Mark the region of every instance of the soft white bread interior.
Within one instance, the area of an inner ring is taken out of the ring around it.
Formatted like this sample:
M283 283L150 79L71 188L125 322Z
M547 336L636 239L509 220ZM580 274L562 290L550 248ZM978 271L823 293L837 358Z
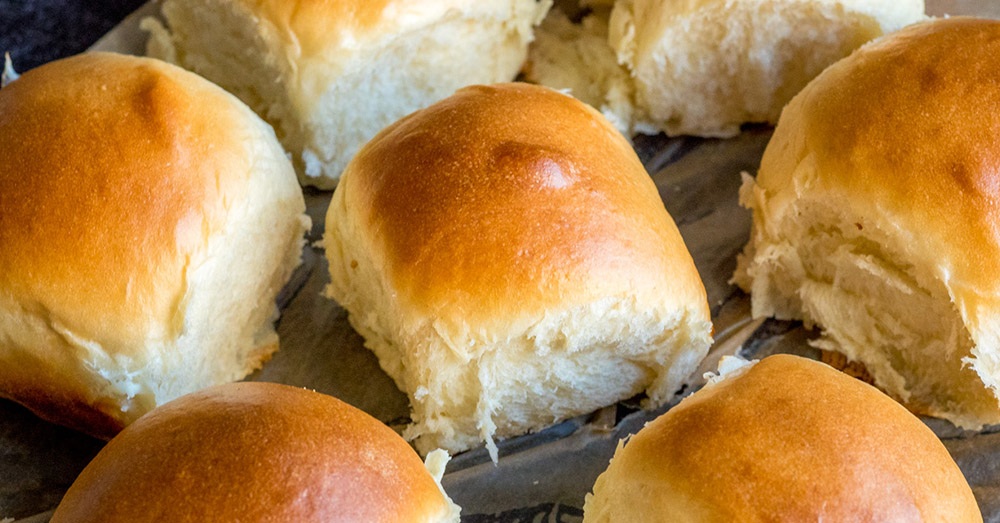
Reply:
M44 418L106 438L157 405L203 387L243 378L277 349L275 297L299 262L305 229L304 202L291 165L269 127L239 100L194 74L153 59L95 52L57 61L29 71L0 91L0 277L0 395L24 404Z
M968 483L940 440L919 419L871 386L847 376L819 362L791 355L776 355L730 373L689 397L620 444L606 471L600 475L584 506L584 523L831 521L981 522L983 518Z
M589 2L595 9L576 26L556 9L542 25L536 42L531 47L526 72L529 80L558 89L572 89L572 93L603 112L625 134L665 132L670 135L686 134L717 137L735 136L743 122L776 122L784 105L820 71L869 40L924 18L924 0L620 0L613 2Z
M423 453L438 446L457 453L486 441L495 458L494 438L514 436L646 391L652 405L668 400L704 356L710 343L711 326L704 287L687 250L654 185L626 140L598 113L567 95L528 83L469 87L388 127L364 147L347 168L329 207L324 240L332 280L327 292L350 312L349 319L411 402L413 423L406 433Z
M522 66L533 31L551 4L551 0L338 0L164 0L162 11L167 27L152 18L142 23L151 34L147 53L193 70L239 96L274 126L283 145L292 154L301 183L332 189L345 166L361 145L394 120L447 96L463 85L511 81Z
M132 523L139 521L319 522L323 521L459 523L459 511L440 487L439 480L426 469L417 454L400 436L371 416L337 399L315 392L274 383L231 383L190 394L154 410L116 436L79 475L53 515L52 522ZM432 460L448 459L438 450Z
M747 177L740 199L753 210L753 235L738 265L735 281L752 294L753 315L803 320L824 332L816 345L862 363L880 387L918 412L945 418L967 429L1000 422L1000 405L996 393L1000 380L1000 244L996 231L1000 218L1000 92L990 86L1000 65L1000 22L955 18L918 24L868 46L828 69L804 90L785 111L766 150L756 181Z
M653 127L643 127L635 112L633 81L627 68L618 64L617 57L608 43L608 23L609 9L598 9L583 17L579 23L574 23L561 9L552 9L536 32L536 38L529 48L529 59L525 66L525 77L532 82L569 92L573 96L597 109L619 130L629 136L640 131L655 134L659 130Z

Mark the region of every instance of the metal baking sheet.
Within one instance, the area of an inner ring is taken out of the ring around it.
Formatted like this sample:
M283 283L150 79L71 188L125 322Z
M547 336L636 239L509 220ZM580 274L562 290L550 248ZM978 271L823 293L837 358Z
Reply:
M754 172L771 133L767 127L750 127L734 139L710 140L690 138L636 137L635 148L656 183L665 205L678 224L706 286L715 324L716 340L709 357L683 390L668 405L649 413L628 401L562 423L547 430L500 442L501 462L495 466L482 448L457 455L449 464L442 483L463 510L463 522L581 522L583 500L611 456L619 439L635 431L702 384L701 374L714 368L719 356L739 352L751 358L782 351L816 357L807 342L813 334L796 323L750 320L748 298L728 283L738 253L749 236L750 214L736 204L741 171ZM379 368L378 363L346 321L346 312L320 293L328 279L322 249L310 246L304 253L303 263L281 296L282 314L278 327L282 349L251 380L280 382L309 388L341 398L398 429L408 422L408 400ZM43 523L76 476L104 443L42 421L18 405L0 399L0 517L22 518L17 523ZM943 422L928 419L970 481L987 521L1000 521L1000 433L964 433ZM128 18L95 45L95 49L141 54L145 36L138 28L138 19L158 13L158 4L153 1ZM974 14L1000 18L1000 1L927 0L929 14ZM307 211L313 219L310 242L320 239L330 193L306 188Z

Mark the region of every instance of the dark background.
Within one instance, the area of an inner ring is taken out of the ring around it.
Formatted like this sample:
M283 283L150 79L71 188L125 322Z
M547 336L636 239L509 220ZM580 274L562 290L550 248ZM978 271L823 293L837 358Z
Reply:
M0 53L9 51L16 71L22 72L52 60L82 52L127 15L142 5L147 0L0 0Z

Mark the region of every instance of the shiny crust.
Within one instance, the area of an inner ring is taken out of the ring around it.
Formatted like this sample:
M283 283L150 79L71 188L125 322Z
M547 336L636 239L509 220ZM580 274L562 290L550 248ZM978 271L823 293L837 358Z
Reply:
M215 521L313 521L418 522L447 521L452 509L415 452L395 432L365 413L330 396L284 385L265 383L238 383L223 385L186 396L149 413L110 442L86 468L67 493L53 517L52 522Z
M349 311L349 318L388 373L411 398L413 422L405 433L423 453L438 446L458 453L484 441L496 460L494 439L521 434L646 391L651 405L666 401L694 369L711 343L706 293L691 258L652 181L626 140L597 112L569 96L547 88L520 83L470 87L394 123L368 142L347 167L329 206L324 242L332 278L326 292Z
M600 297L632 292L642 300L672 303L683 309L697 309L696 316L708 317L704 288L678 231L664 208L654 185L624 139L598 113L567 96L545 88L521 83L464 88L444 101L395 123L375 137L355 158L342 179L340 189L370 236L375 257L384 259L384 275L408 311L422 315L443 315L485 329L503 327L509 319L537 316L553 308L570 308Z
M0 395L22 403L43 418L107 439L158 403L207 385L238 379L259 366L278 346L270 325L273 299L300 257L304 204L291 167L268 126L235 98L196 75L156 60L106 53L90 53L54 62L30 71L0 91L0 154L4 158L0 173ZM239 258L243 266L235 267L225 257L231 252L246 252L253 241L254 255ZM218 293L226 274L249 275Z
M631 521L693 520L702 521L982 521L978 506L962 474L938 438L912 414L873 387L842 374L824 364L787 354L768 357L744 372L696 393L645 427L620 448L607 472L598 480L596 491L612 487L616 493L637 495L635 499L601 499L602 504L636 508L644 516ZM586 521L600 521L589 513Z
M793 184L825 193L877 220L886 216L910 246L911 264L935 268L935 273L951 286L960 309L976 315L978 299L1000 295L1000 250L996 224L1000 222L1000 178L996 175L1000 157L1000 91L994 87L1000 61L983 58L1000 56L1000 21L956 17L917 24L870 45L825 71L790 104L764 157L757 183L764 191L778 191ZM800 163L808 161L822 178L794 181Z
M937 286L950 298L974 345L969 354L944 354L972 380L978 377L994 396L1000 383L1000 319L995 311L1000 310L1000 244L997 225L1000 221L1000 92L994 87L1000 60L1000 21L955 17L916 24L866 46L826 70L789 104L763 157L754 192L756 235L780 237L779 225L800 199L835 202L839 215L849 217L882 244L925 289ZM971 429L998 422L997 405L988 399L977 402L988 407L935 405L929 412ZM886 381L879 383L895 395L903 392ZM920 397L910 407L927 411ZM885 379L876 367L866 362L879 380Z
M188 85L185 73L164 74L166 63L107 54L73 58L28 72L0 92L0 156L5 164L0 173L0 284L5 298L22 304L31 313L58 319L68 331L88 333L127 357L134 355L152 322L165 327L164 336L175 336L180 318L171 317L183 293L184 258L224 223L224 200L239 199L244 186L238 182L250 168L249 158L238 155L245 148L238 133L221 132L238 114L224 94L208 84ZM214 136L212 141L186 139L191 136ZM211 154L212 148L234 152L227 154ZM211 176L190 176L191 171L215 174Z

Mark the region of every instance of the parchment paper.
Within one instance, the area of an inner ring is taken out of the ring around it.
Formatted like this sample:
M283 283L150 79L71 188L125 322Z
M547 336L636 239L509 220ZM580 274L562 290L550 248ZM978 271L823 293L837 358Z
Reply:
M754 358L781 351L817 357L806 341L813 335L796 323L749 319L749 298L727 283L735 264L735 257L749 236L750 215L736 203L741 171L754 172L771 133L767 127L751 127L729 140L706 140L690 138L636 137L635 147L655 182L667 209L675 219L704 280L715 324L716 342L709 356L685 387L669 404L653 412L640 411L633 400L564 422L541 432L500 442L500 465L493 465L483 448L454 456L442 483L463 510L463 522L580 522L584 497L608 462L619 439L633 432L703 384L702 373L714 369L720 355L738 353ZM345 311L319 294L328 280L322 250L311 246L305 250L303 263L279 299L283 311L278 327L282 350L249 380L274 381L311 388L345 400L397 429L408 423L408 402L347 323ZM104 443L41 421L18 405L0 400L0 517L24 518L17 523L43 523L77 474ZM940 420L924 420L941 437L971 483L987 521L1000 521L1000 432L965 433ZM141 54L145 37L138 29L139 18L158 13L158 4L150 2L95 45L95 49ZM975 14L1000 18L1000 1L927 0L929 14ZM330 193L306 189L307 208L314 224L309 241L320 239Z

